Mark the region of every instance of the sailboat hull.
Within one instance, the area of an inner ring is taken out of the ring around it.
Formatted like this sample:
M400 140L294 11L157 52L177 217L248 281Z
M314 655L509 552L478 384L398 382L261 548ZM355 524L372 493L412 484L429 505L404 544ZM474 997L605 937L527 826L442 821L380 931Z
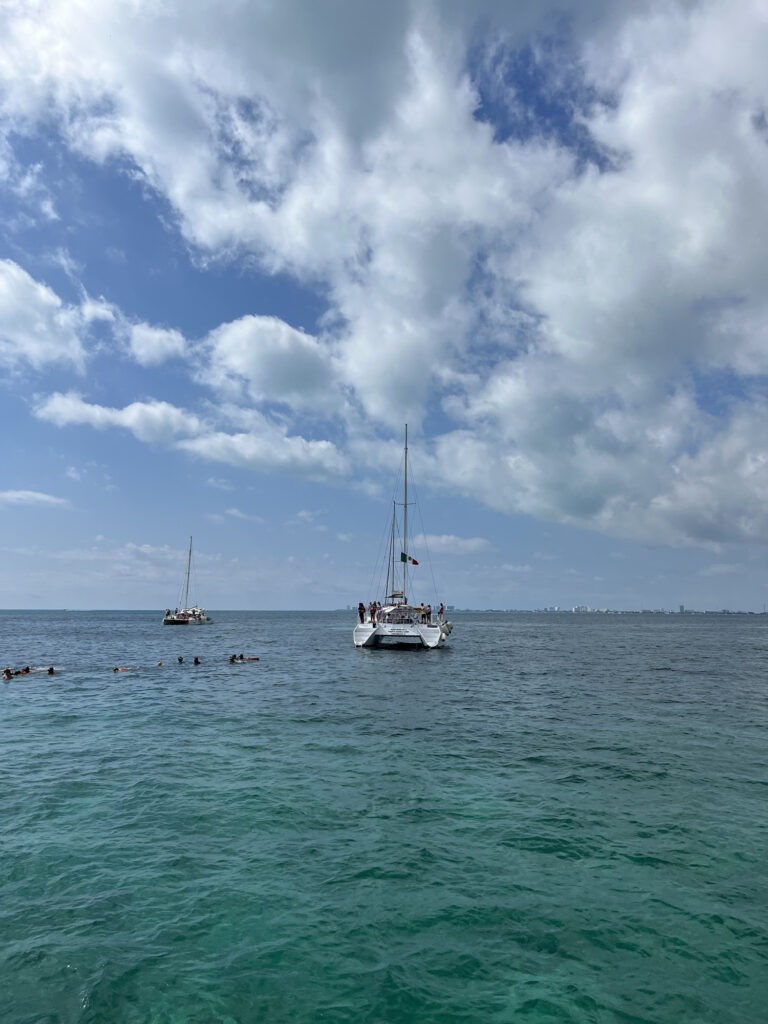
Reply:
M442 647L446 642L447 634L439 625L411 624L404 625L383 623L377 624L368 623L359 624L354 628L353 635L355 646L371 648L424 648L431 649Z

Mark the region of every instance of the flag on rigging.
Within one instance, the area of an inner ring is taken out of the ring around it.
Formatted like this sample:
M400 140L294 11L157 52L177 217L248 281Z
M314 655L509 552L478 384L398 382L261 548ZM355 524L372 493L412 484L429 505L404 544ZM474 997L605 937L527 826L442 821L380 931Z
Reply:
M417 560L408 555L404 552L401 552L401 562L406 563L406 562L410 563L415 566L419 564Z

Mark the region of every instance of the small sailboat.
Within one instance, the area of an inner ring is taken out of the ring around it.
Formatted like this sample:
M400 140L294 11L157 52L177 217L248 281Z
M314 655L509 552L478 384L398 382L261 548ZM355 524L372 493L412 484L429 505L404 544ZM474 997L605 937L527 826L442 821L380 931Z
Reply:
M163 619L163 625L176 625L205 624L209 621L206 617L204 610L197 605L190 606L189 601L190 580L192 559L192 537L190 537L189 548L186 571L182 588L182 595L179 605L173 611L166 609Z
M405 647L442 648L453 629L452 623L444 619L442 612L410 604L407 596L409 566L420 564L408 552L408 432L405 425L403 518L402 545L396 544L397 504L393 507L390 547L383 605L366 614L363 604L359 605L361 621L354 627L353 638L356 647ZM399 573L402 568L402 583Z

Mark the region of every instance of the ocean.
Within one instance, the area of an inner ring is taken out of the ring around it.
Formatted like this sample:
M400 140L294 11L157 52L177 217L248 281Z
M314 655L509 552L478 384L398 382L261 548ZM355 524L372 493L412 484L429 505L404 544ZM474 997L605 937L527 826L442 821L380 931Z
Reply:
M439 651L363 651L351 644L355 613L212 612L213 625L181 629L162 626L158 612L0 612L0 663L44 669L0 687L0 1021L4 1024L488 1024L492 1022L638 1024L762 1024L768 1017L768 707L766 679L768 620L763 616L625 616L456 613L450 645ZM241 652L261 660L230 666L228 655Z

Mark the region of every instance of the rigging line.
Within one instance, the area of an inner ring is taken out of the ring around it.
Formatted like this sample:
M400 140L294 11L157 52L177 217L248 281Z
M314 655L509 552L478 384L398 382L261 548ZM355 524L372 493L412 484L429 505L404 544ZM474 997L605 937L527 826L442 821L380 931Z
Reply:
M421 506L418 489L413 482L412 487L414 493L416 509L421 527L421 534L426 552L427 556L426 560L429 568L432 584L433 597L436 604L438 599L438 592L434 575L432 561Z
M389 556L389 544L392 526L392 521L389 517L384 533L380 535L379 545L376 558L369 582L369 596L373 591L373 595L378 601L379 595L384 601L388 595L382 592L385 587L382 581L386 574L386 566ZM397 484L400 478L399 471L392 493L392 500L395 502Z
M368 594L369 594L368 600L372 599L371 594L377 597L382 587L381 581L382 575L385 569L386 554L382 551L388 547L388 537L391 527L391 523L383 534L380 536L377 554L376 558L369 582ZM378 585L375 583L378 575Z

